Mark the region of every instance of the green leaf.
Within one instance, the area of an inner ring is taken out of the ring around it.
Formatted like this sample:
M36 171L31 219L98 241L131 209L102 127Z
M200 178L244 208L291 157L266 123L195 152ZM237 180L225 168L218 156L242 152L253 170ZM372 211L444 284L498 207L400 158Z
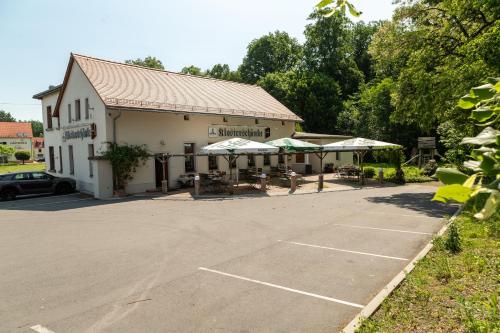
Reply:
M495 143L500 135L500 131L494 129L490 127L487 127L482 131L475 137L467 137L462 140L461 144L487 145Z
M473 119L482 123L487 121L495 115L495 112L487 107L480 107L474 110L473 110L470 117Z
M477 97L482 100L491 98L495 95L496 91L495 87L491 84L489 83L484 85L472 88L471 90L471 94L475 97Z
M474 185L475 181L477 177L477 174L474 174L470 176L463 184L464 187L471 188L471 190Z
M319 2L316 6L316 8L321 9L333 3L334 0L323 0Z
M498 93L499 91L500 93L500 78L489 77L488 79L487 77L487 82L493 85Z
M471 96L472 95L467 94L460 99L458 103L458 106L463 109L470 109L474 108L476 104L480 101L479 99Z
M454 184L462 184L468 179L467 175L455 169L447 168L438 168L436 172L436 175L438 179L442 182L447 185Z
M500 196L498 192L498 191L491 193L480 212L474 215L474 217L480 220L486 219L490 217L497 211L498 211L500 203Z
M469 199L472 192L470 188L457 184L450 185L446 185L438 188L435 195L432 200L434 201L438 201L446 203L450 201L456 201L454 202L464 203Z
M483 153L483 158L480 164L480 168L486 172L487 174L495 170L495 166L496 162L494 158L489 155L492 153L485 153L484 155Z
M351 3L347 2L347 5L349 9L350 14L355 17L359 17L361 14L361 12L357 11L355 8Z

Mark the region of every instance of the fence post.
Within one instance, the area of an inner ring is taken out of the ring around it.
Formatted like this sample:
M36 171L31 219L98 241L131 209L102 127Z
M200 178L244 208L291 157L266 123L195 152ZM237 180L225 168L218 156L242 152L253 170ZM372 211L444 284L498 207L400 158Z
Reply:
M260 179L261 191L266 192L267 182L267 175L264 173L262 173Z
M297 181L297 177L295 172L292 172L290 175L291 184L290 191L292 193L296 191Z
M320 173L322 174L319 174L318 179L318 191L322 191L324 186L323 185L324 178L324 174Z
M195 175L194 179L194 183L195 195L198 196L200 192L200 177L197 173L197 175Z

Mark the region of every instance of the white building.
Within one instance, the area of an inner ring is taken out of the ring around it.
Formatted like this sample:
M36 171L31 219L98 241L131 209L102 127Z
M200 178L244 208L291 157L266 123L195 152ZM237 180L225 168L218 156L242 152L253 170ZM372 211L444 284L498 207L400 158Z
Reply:
M33 147L32 142L33 136L32 127L31 123L27 122L0 122L0 144L9 146L15 149L15 151L28 151L32 156L33 152L32 151ZM6 157L7 161L16 161L14 154ZM0 161L0 163L5 161Z
M196 153L205 145L233 137L242 137L261 142L292 136L296 122L303 121L261 88L256 86L141 67L72 54L68 65L63 84L33 96L41 100L44 116L45 149L48 172L57 175L76 178L78 190L93 194L100 199L113 195L112 172L108 161L92 158L99 155L108 148L108 143L146 145L151 154L175 154ZM207 172L215 167L223 171L229 167L222 157L197 156L199 157L173 157L169 159L166 177L172 189L178 186L177 180L182 174L194 172ZM163 177L161 163L151 156L144 166L140 166L126 188L127 193L136 193L154 189L159 186ZM255 156L255 164L265 170L270 165L264 165L264 156ZM247 159L238 158L238 168L247 167ZM275 166L279 157L271 155L270 164Z

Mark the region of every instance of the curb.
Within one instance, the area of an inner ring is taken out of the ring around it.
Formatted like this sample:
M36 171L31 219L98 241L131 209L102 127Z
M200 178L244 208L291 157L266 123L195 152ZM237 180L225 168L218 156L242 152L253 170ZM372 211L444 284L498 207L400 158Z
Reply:
M341 330L340 333L355 333L356 329L360 326L364 318L368 318L378 309L381 304L399 285L415 267L418 261L425 257L432 248L433 246L433 240L431 240L416 256L411 262L388 283L365 307ZM457 210L443 227L439 230L435 236L442 236L457 217L462 212L462 207L459 207Z

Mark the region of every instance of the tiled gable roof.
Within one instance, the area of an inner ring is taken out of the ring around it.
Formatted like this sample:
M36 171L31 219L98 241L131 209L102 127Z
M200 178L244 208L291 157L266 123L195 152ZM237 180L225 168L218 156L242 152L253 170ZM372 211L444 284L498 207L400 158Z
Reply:
M0 122L0 138L32 138L33 136L32 127L31 123L27 122Z
M170 111L186 113L218 114L222 115L251 117L286 120L301 121L301 119L259 86L244 84L233 82L165 71L120 63L73 54L68 69L70 71L73 61L78 64L106 106L112 108L137 109L144 111Z

